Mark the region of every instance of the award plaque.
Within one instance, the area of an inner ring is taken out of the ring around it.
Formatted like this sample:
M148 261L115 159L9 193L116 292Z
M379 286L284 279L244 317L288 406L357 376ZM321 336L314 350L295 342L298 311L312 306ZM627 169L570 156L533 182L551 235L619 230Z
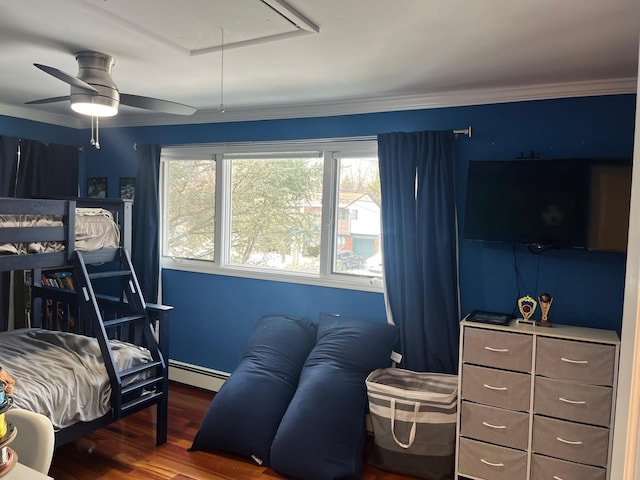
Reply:
M536 325L547 327L553 326L549 320L549 312L551 305L553 301L553 296L548 293L541 293L538 298L540 304L541 314L541 320Z
M535 299L528 295L527 295L518 299L518 307L522 317L517 320L518 323L535 324L535 323L531 318L535 311L538 303Z

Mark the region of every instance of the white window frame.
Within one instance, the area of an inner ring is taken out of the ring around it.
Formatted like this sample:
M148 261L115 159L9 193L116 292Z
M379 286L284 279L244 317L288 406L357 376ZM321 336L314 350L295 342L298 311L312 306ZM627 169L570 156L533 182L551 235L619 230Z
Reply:
M379 276L357 275L332 272L335 259L335 240L338 210L338 158L377 157L377 143L374 137L359 137L355 138L252 143L165 146L162 148L160 188L161 204L161 268L213 274L359 290L382 292L382 281ZM320 256L319 273L300 272L258 268L251 266L229 264L229 246L225 239L230 237L230 197L225 193L230 191L231 179L230 162L223 155L243 154L244 159L247 155L277 153L292 155L296 152L322 151L324 161ZM166 173L166 161L182 160L187 161L196 159L212 159L216 161L216 173L214 261L172 258L163 254L167 236L164 219L167 203L168 179Z

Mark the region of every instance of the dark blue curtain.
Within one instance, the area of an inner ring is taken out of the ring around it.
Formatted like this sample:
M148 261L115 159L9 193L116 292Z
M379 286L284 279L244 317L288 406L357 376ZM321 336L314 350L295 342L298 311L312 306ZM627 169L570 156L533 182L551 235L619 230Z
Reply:
M458 360L458 334L459 312L457 252L457 225L455 199L455 182L454 135L452 131L437 132L390 133L377 136L381 189L381 209L383 233L384 270L387 301L392 319L399 328L403 359L400 366L409 370L448 373L456 373Z
M45 183L46 179L46 153L47 147L44 143L33 140L20 140L20 152L17 173L16 187L15 196L21 198L32 198L41 195L39 191L40 185Z
M17 151L18 139L4 136L0 136L0 197L14 197L17 163ZM6 331L8 326L10 291L9 287L10 281L9 272L0 272L0 331Z
M0 197L14 197L17 163L17 153L18 139L12 137L0 136Z
M28 198L51 197L78 196L79 155L77 146L47 144L34 140L20 140L20 159L17 174L17 185L15 193L15 197Z
M158 299L159 269L159 192L160 145L137 145L138 167L136 181L136 188L133 212L133 233L132 260L145 300L151 303L156 303Z

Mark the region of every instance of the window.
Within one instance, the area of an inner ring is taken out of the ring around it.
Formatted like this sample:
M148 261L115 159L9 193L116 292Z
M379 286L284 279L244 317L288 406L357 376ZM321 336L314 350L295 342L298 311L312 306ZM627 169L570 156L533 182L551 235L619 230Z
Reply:
M323 162L316 151L314 158L274 158L267 156L263 158L234 158L230 159L231 175L230 199L231 203L230 228L230 249L229 264L286 270L319 273L319 263L321 231Z
M164 211L165 227L164 256L214 261L214 248L215 226L214 218L215 206L215 185L216 165L215 161L196 160L194 161L178 161L166 162L164 172L166 179L166 207Z
M381 268L378 268L378 257L380 257L380 237L381 233L380 212L380 183L377 157L344 157L338 159L338 220L336 234L334 271L350 275L366 275L381 277Z
M320 141L279 143L163 147L162 153L162 239L163 267L326 285L335 284L349 288L380 289L381 268L377 268L380 256L380 196L376 142L369 139L351 139L339 141Z

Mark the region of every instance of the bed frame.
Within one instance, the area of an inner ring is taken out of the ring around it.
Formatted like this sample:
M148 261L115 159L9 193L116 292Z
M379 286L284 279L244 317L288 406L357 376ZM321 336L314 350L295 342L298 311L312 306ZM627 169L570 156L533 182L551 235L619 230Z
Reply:
M112 389L110 413L91 422L81 422L56 432L56 446L66 443L133 413L151 406L157 405L156 444L165 443L167 435L168 393L168 317L172 307L148 304L144 300L128 253L131 242L131 201L111 199L30 199L0 198L0 215L50 215L62 218L62 226L34 227L0 227L0 244L27 242L62 242L66 248L61 252L0 255L0 271L26 270L31 272L31 326L74 332L94 337L98 340ZM120 247L79 253L75 248L75 207L97 207L109 209L120 229ZM143 367L117 372L109 343L109 339L117 339L145 347L151 353L152 361ZM72 269L74 290L43 285L41 281L43 269ZM47 322L45 315L53 302L56 317L59 305L64 305L65 318ZM123 378L145 372L149 377L123 387Z

